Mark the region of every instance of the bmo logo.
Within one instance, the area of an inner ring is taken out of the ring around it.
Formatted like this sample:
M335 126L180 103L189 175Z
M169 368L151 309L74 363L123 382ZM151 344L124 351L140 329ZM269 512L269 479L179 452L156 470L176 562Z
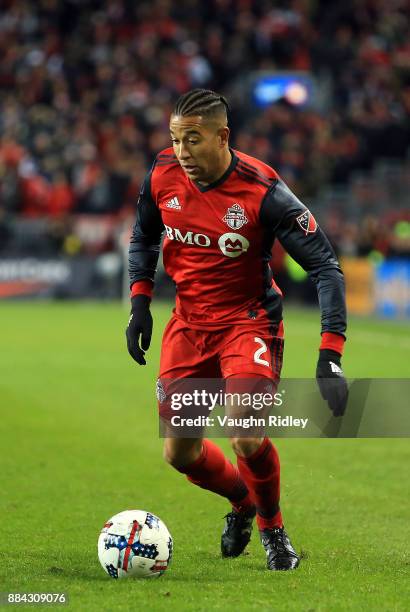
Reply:
M235 258L239 256L243 253L247 251L249 247L249 241L243 236L239 234L235 233L228 233L223 234L218 241L218 245L223 254L228 257Z
M235 233L228 232L220 236L218 240L218 244L219 248L224 255L231 258L235 258L246 252L249 247L249 241L242 235ZM185 231L165 225L166 235L168 239L177 241L187 245L193 245L207 248L211 246L211 240L207 235L190 231Z
M170 240L174 240L190 245L195 245L203 247L209 247L211 243L210 239L207 235L203 234L194 234L191 230L183 233L177 228L172 228L165 225L166 235Z

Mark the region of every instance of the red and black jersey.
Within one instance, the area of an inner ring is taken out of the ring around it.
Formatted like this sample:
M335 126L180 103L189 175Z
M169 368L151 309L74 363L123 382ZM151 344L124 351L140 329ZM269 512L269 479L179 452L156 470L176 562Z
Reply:
M233 324L248 324L254 319L278 322L282 315L280 291L274 282L269 264L273 242L276 237L291 256L307 271L317 287L322 317L322 332L329 331L344 335L346 327L346 315L343 276L333 250L311 213L287 187L272 168L260 161L239 151L231 150L232 158L228 169L217 181L204 187L189 180L170 148L159 153L142 186L137 206L137 216L131 239L129 254L129 268L131 287L136 281L147 280L154 281L162 234L164 234L163 251L164 267L175 283L177 291L175 314L194 328L216 329Z

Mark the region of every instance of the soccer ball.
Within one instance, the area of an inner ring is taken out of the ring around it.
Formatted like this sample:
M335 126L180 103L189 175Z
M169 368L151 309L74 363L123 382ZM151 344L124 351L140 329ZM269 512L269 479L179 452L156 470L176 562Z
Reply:
M107 521L101 531L98 541L98 556L103 569L114 579L129 577L139 578L160 577L169 566L171 561L173 549L173 540L166 526L162 520L149 512L141 510L126 510L115 515Z

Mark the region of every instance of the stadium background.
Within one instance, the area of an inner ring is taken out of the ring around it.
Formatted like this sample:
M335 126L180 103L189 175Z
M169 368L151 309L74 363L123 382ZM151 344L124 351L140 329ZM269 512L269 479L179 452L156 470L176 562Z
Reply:
M137 504L163 516L177 541L175 564L165 583L137 585L147 609L226 609L226 600L241 609L286 609L308 609L405 609L404 587L406 502L402 489L409 457L405 440L281 441L286 513L298 549L303 543L306 570L268 585L256 541L241 565L229 562L223 566L216 560L219 532L215 533L215 517L226 511L222 500L192 490L161 462L151 385L156 378L161 331L170 312L173 289L160 269L154 306L155 332L147 368L138 370L127 356L123 334L127 313L117 300L128 297L124 262L139 186L157 151L169 145L168 116L178 95L192 87L214 88L231 100L232 145L271 164L310 208L326 231L342 261L347 280L350 324L345 366L348 377L409 377L410 259L410 41L408 4L403 0L286 1L222 0L81 1L75 0L3 1L0 6L0 301L1 328L0 385L3 511L9 516L9 532L27 534L31 546L22 553L11 543L0 546L2 590L69 590L77 609L128 609L135 603L135 587L107 584L96 562L95 546L97 530L110 514ZM315 292L299 267L276 246L271 263L284 294L288 338L285 359L285 376L313 376L320 321ZM201 593L192 593L192 582L201 584Z
M312 208L345 264L352 310L370 315L375 309L388 316L409 316L410 215L408 201L410 174L410 56L408 6L404 0L327 2L314 1L270 2L243 0L126 2L68 1L45 0L38 2L3 2L0 16L1 90L0 149L0 296L117 297L122 293L123 259L139 186L157 151L169 145L167 118L178 95L192 87L213 88L226 94L231 102L232 145L271 164L295 192ZM276 245L272 266L288 298L315 299L301 272ZM380 291L381 278L393 291ZM157 287L166 292L163 277ZM396 263L381 264L386 258Z

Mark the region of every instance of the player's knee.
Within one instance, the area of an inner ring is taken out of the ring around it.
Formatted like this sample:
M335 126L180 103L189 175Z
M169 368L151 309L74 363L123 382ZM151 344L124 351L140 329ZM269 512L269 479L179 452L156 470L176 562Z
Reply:
M179 441L176 439L171 439L164 442L163 454L164 460L170 465L176 469L184 467L195 461L200 455L202 447L202 441L198 442L194 441L190 444L185 443L185 441ZM178 442L182 442L179 445Z
M263 438L248 438L234 437L230 439L231 446L237 456L248 457L257 451L261 444L262 444Z
M171 447L170 445L164 444L163 453L163 457L166 462L170 465L176 468L183 464L181 464L181 453L176 449Z

